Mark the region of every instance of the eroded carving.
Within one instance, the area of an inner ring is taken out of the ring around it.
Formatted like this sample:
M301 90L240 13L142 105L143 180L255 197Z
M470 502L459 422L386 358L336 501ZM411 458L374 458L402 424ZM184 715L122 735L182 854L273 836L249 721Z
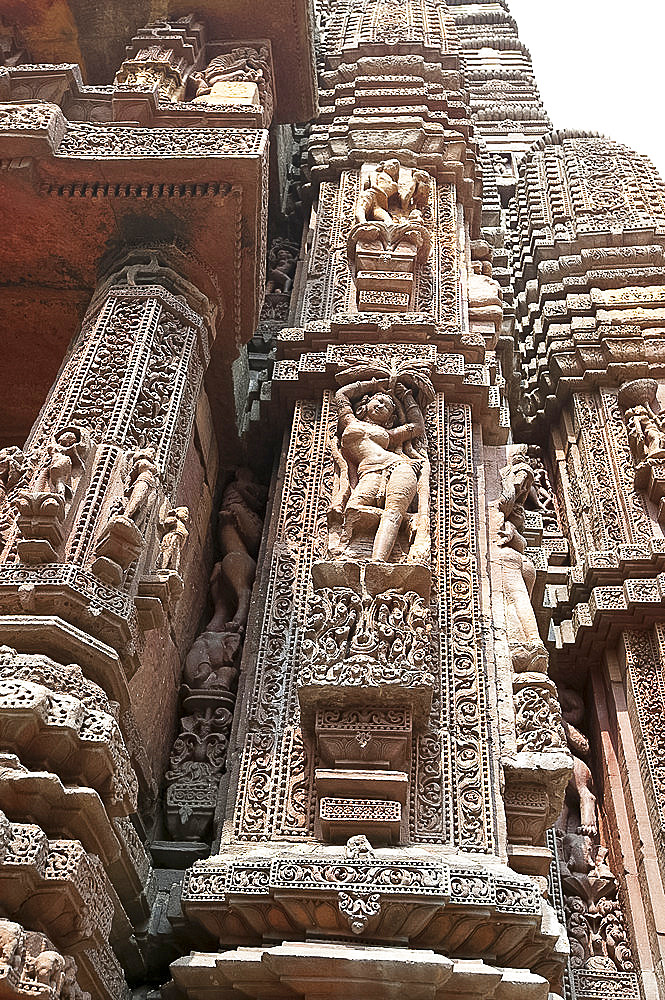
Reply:
M262 530L261 514L266 500L266 491L249 469L240 467L223 493L218 519L218 537L221 559L215 564L210 581L210 596L214 611L204 630L195 640L187 654L183 670L181 731L173 746L166 776L166 825L172 839L195 841L207 837L216 804L219 782L224 772L239 673L243 641Z
M183 549L189 535L188 527L190 519L188 508L183 506L162 511L159 524L160 544L160 552L157 565L160 570L179 573Z
M503 516L503 525L499 528L497 543L506 603L507 635L514 672L519 673L525 671L545 672L547 668L547 654L539 632L531 599L536 573L533 563L525 554L526 543L521 531L524 525L524 505L534 486L534 474L523 447L511 455L510 464L501 471L503 492L497 507Z
M197 86L194 101L226 105L236 103L262 104L266 110L268 117L272 117L273 98L272 93L272 78L270 52L267 46L256 48L249 46L239 46L212 59L203 72L192 74L191 78Z

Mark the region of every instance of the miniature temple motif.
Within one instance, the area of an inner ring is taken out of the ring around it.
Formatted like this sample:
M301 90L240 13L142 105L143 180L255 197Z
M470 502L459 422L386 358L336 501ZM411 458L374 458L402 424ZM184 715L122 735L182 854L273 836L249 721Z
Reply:
M0 398L0 998L52 1000L333 1000L338 997L504 1000L658 1000L665 960L665 692L665 350L665 189L650 161L606 137L552 129L506 0L274 0L182 7L37 1L0 18L3 388Z

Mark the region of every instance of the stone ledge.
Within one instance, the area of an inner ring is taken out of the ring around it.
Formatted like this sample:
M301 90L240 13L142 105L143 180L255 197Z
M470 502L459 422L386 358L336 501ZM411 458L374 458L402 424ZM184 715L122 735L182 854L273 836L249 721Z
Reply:
M18 680L0 680L0 745L6 752L18 751L27 761L38 767L43 765L68 781L77 781L96 789L111 814L124 815L136 811L138 786L119 728L113 717L104 712L87 708L79 699L66 695L57 695L42 685Z
M437 353L436 345L428 343L411 344L382 342L364 346L360 344L343 345L329 344L325 352L307 352L275 362L271 385L271 403L283 410L292 405L294 400L316 396L322 391L337 389L336 374L343 368L367 363L373 365L380 364L383 356L393 359L403 353L408 357L429 362L432 366L432 381L436 391L445 393L447 402L469 404L472 408L473 418L482 423L485 443L498 445L507 443L509 428L504 419L502 402L503 382L496 359L490 354L482 364L468 364L463 354Z
M576 604L572 611L572 617L557 624L552 623L547 644L552 655L557 656L557 667L565 657L592 661L597 659L618 634L626 629L642 628L662 620L665 606L665 573L660 573L654 578L626 579L618 586L600 586L592 588L588 601Z
M126 676L130 679L139 667L138 654L142 648L143 641L133 600L124 592L103 584L89 572L74 564L55 563L32 567L6 563L0 567L0 613L15 616L26 614L33 616L58 616L113 650L119 651ZM13 637L7 636L7 641L13 644Z
M278 934L285 940L301 940L310 934L354 939L354 934L340 905L340 894L378 894L378 908L367 924L367 936L373 941L400 942L478 958L492 950L498 961L509 963L528 945L533 969L541 963L557 966L563 959L556 950L561 929L552 912L541 899L536 883L498 864L493 868L470 864L462 855L445 859L378 850L369 859L346 858L342 849L316 847L316 853L271 856L219 857L196 863L185 875L182 893L183 910L188 918L197 921L227 946L258 944L265 935Z
M12 820L17 822L27 814L50 836L61 836L64 830L81 842L86 851L98 856L106 869L108 876L129 916L137 922L147 919L150 911L145 889L151 871L149 858L140 844L137 850L135 834L130 847L125 836L125 825L122 819L110 820L96 791L90 788L66 787L55 774L44 771L30 771L22 765L16 757L0 754L0 809Z
M207 1000L216 997L249 997L255 1000L269 996L289 998L307 998L324 995L329 1000L345 1000L348 996L369 995L374 1000L392 1000L400 996L427 997L433 1000L471 995L478 1000L547 1000L549 987L546 980L523 969L493 967L481 961L451 959L430 951L308 942L296 945L286 944L267 949L251 948L214 954L196 952L173 963L170 969L179 993L168 995Z
M9 823L9 836L0 865L0 880L3 908L11 914L20 914L21 919L47 934L60 949L71 950L102 945L108 941L114 914L113 904L107 890L106 875L99 859L85 852L80 842L73 840L49 840L40 828L33 824Z

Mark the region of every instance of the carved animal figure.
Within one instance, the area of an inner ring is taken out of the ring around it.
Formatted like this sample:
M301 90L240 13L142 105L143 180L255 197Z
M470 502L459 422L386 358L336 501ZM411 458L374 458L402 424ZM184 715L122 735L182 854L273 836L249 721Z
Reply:
M235 633L206 631L197 637L187 655L183 675L183 681L193 689L222 688L231 691L235 690L239 672L238 659L242 644L240 635Z
M24 943L24 932L21 925L12 921L0 919L0 963L16 971L20 970L23 961Z
M400 187L400 198L403 211L410 214L414 212L421 213L428 205L432 183L432 178L426 171L419 169L412 169L409 181Z
M58 952L47 950L37 955L31 962L33 979L39 983L48 986L57 994L59 993L63 978L65 969L65 959Z

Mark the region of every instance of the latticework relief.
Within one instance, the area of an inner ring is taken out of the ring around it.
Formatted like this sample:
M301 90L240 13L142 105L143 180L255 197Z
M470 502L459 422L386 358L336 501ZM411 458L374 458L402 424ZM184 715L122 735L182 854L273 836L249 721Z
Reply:
M600 389L600 401L608 432L609 457L613 480L618 491L627 530L627 538L632 542L643 544L652 536L661 532L650 516L644 496L636 489L632 467L629 442L624 419L619 406L616 392L609 389Z
M65 560L85 566L93 560L100 529L117 515L127 515L135 524L136 545L157 516L157 505L174 492L179 481L207 356L205 323L192 309L161 286L120 285L109 291L101 308L91 311L21 456L17 450L3 459L10 462L3 498L4 561L57 562L60 549ZM116 585L123 577L114 571L99 576ZM128 553L125 571L140 553ZM123 582L131 586L134 573L130 570Z
M601 403L595 396L577 394L574 398L575 423L579 431L579 451L584 478L589 485L588 495L591 506L588 514L589 524L595 547L599 549L609 549L634 539L632 522L628 518L617 493L616 483L608 460L609 436L607 426L608 414L601 409Z
M665 626L658 624L653 631L631 631L623 633L627 671L628 708L634 733L637 738L638 756L654 830L660 833L660 866L665 870L665 859L662 848L662 839L665 834L665 720L665 677L663 664L665 655Z
M276 827L288 826L289 836L306 836L310 834L308 797L297 789L299 779L290 770L300 762L300 775L308 769L303 753L292 755L293 744L298 745L298 713L294 685L312 563L315 558L324 556L327 542L327 507L332 485L332 457L328 446L331 398L326 394L321 405L311 401L298 403L295 410L289 446L285 459L284 482L271 562L252 693L248 713L248 729L243 755L235 822L235 836L240 840L254 840L277 835ZM283 788L283 781L288 781L291 794L287 803Z

